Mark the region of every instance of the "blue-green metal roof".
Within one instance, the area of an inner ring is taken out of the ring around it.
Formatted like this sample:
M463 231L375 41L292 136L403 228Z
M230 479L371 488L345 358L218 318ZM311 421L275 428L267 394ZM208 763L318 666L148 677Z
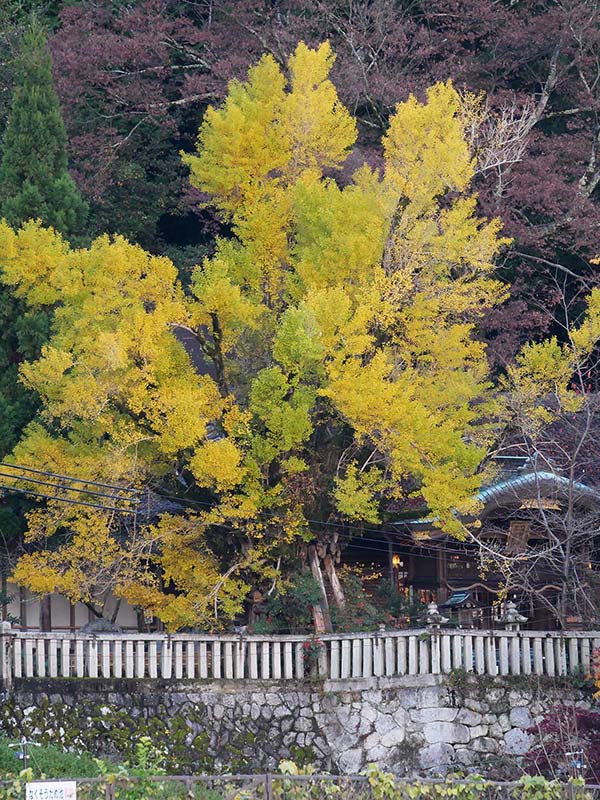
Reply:
M485 516L498 508L514 506L516 502L522 502L527 499L555 497L565 497L571 492L577 505L587 506L600 505L600 491L584 484L579 481L573 481L566 477L550 472L539 471L525 474L518 474L507 479L482 488L477 495L477 500L485 506L479 516ZM393 524L400 525L422 526L435 523L435 519L430 517L410 520L399 521Z
M491 502L496 507L511 500L523 500L529 498L553 496L565 496L572 493L579 502L586 501L582 504L590 504L600 503L600 492L578 481L573 481L566 477L550 472L539 472L517 475L506 480L483 488L478 492L477 499L487 507Z

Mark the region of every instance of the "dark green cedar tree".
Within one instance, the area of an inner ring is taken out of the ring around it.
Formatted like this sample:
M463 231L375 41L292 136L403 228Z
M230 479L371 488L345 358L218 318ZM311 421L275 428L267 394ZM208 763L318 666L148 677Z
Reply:
M53 86L51 58L42 25L34 17L23 37L22 45L14 63L14 87L11 110L4 136L0 175L0 215L16 228L29 219L41 219L44 224L51 226L76 244L83 240L88 209L67 169L67 138L57 95ZM7 287L2 287L0 294L0 458L10 452L18 440L22 430L36 412L36 399L18 382L18 366L21 361L37 357L48 333L49 309L25 310L21 302L13 296Z
M11 111L4 137L2 161L0 168L0 213L11 225L16 226L31 218L38 218L69 238L76 239L84 231L87 214L87 207L67 170L67 138L57 95L53 86L51 58L42 27L35 20L24 36L22 47L15 64L15 85Z
M57 95L53 86L51 58L42 25L34 18L23 36L22 44L13 63L12 77L14 82L12 105L4 135L0 173L0 216L16 227L31 218L38 218L62 233L76 243L84 232L88 210L67 170L67 138ZM23 430L37 412L36 395L18 381L19 362L37 357L48 334L50 309L26 310L21 301L14 297L8 287L0 287L0 459L8 454L16 444ZM23 530L23 512L28 504L24 497L10 496L0 506L0 530L3 549L12 550Z

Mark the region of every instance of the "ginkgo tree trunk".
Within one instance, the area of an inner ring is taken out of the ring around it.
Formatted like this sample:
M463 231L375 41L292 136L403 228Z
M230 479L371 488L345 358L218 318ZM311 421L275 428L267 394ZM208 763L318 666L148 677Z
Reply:
M383 143L381 167L360 166L347 177L357 126L328 77L334 58L327 43L313 51L301 43L289 60L286 74L269 55L249 70L247 82L233 82L223 106L209 109L200 127L196 153L184 155L192 183L217 210L231 234L215 241L214 254L195 269L190 295L186 296L168 259L152 256L122 239L100 238L88 250L71 250L58 235L31 222L18 232L0 226L2 277L27 304L55 307L52 336L38 361L21 366L22 380L39 394L43 410L13 454L18 463L176 496L173 508L131 520L108 511L51 502L30 515L26 549L14 577L38 592L58 591L89 602L101 586L160 617L169 627L222 625L240 611L251 587L271 586L305 554L325 591L327 579L335 602L344 603L335 568L339 525L379 525L385 505L418 496L447 533L463 535L461 515L473 514L481 464L494 431L496 392L475 327L484 312L504 299L505 289L494 277L494 260L502 244L499 221L479 219L469 185L475 168L466 133L468 104L449 83L433 85L422 102L413 97L397 106ZM197 344L192 358L177 338L182 328Z

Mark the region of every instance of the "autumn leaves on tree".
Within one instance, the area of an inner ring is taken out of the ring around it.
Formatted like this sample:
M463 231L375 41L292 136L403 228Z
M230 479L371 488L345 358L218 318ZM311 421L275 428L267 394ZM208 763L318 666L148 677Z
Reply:
M450 83L434 84L423 103L413 97L397 106L383 141L381 170L362 165L345 183L336 178L356 142L355 123L328 76L334 59L327 43L312 51L301 42L289 60L286 75L268 54L249 70L247 82L232 82L225 103L207 112L199 132L196 154L183 156L192 183L218 212L231 234L217 240L213 255L195 269L190 295L183 292L172 263L120 238L99 237L88 249L72 249L58 233L31 221L15 232L5 221L0 228L3 280L30 309L53 308L52 334L39 359L23 364L20 379L41 398L41 411L14 451L15 462L56 472L147 489L172 501L169 513L148 509L134 520L106 511L51 502L28 516L27 551L18 562L15 579L39 592L57 591L93 603L108 589L159 616L172 630L189 625L218 626L238 613L250 588L269 584L298 561L309 564L323 589L320 622L327 626L326 579L338 604L344 600L335 571L338 523L378 525L387 503L418 496L443 530L460 537L464 532L461 516L474 511L481 464L500 423L502 399L490 376L484 347L474 333L482 314L503 301L506 292L494 276L494 262L503 243L500 221L480 219L470 187L475 165L467 134L478 100L460 95ZM536 409L544 378L567 384L569 353L550 344L526 351L510 379ZM593 349L599 329L596 298L575 340L580 351Z

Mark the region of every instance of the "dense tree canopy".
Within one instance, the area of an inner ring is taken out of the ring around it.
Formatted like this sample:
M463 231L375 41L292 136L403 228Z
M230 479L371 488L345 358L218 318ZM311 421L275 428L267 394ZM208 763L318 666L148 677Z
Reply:
M51 61L44 32L37 19L29 17L29 11L36 10L25 3L14 9L4 6L0 10L1 46L8 63L2 64L5 74L9 67L14 80L11 106L0 159L0 217L4 216L15 226L30 218L37 218L68 235L82 235L85 221L86 206L67 170L67 138L52 78ZM49 311L42 306L32 309L5 287L0 296L0 458L10 453L39 407L36 393L19 382L19 363L36 359L48 334ZM0 513L0 528L5 544L14 549L23 531L23 498L12 497L4 503ZM8 58L12 46L14 59Z
M199 132L197 154L184 157L194 183L232 231L194 273L191 298L185 296L169 259L153 256L120 238L96 240L89 250L71 250L58 234L30 222L15 234L5 223L0 231L4 279L30 307L55 306L52 335L39 360L22 365L22 380L39 394L44 408L15 451L16 461L63 473L174 492L180 479L199 505L187 512L131 522L110 512L53 504L29 515L28 540L36 550L21 559L16 576L38 591L58 590L88 600L108 585L133 602L151 609L172 627L201 622L239 609L245 587L274 574L277 560L298 558L299 549L330 519L378 522L383 504L392 498L420 495L448 531L461 534L457 512L472 510L494 399L484 347L472 334L482 314L502 300L505 291L492 275L501 244L499 221L479 219L470 187L476 165L466 131L478 102L442 82L431 87L423 104L413 97L398 105L383 141L383 171L364 165L341 187L333 177L350 157L357 129L328 76L334 59L327 43L314 50L301 43L288 62L289 80L269 54L250 70L246 83L233 82L225 103L208 111ZM175 334L184 329L198 345L204 369L199 371Z
M44 32L34 18L32 24L26 30L14 62L14 86L11 109L4 137L0 167L0 216L16 227L31 218L35 218L69 236L82 235L85 223L86 207L67 169L67 139L57 96L53 86L51 59ZM48 321L46 310L41 307L33 314L10 291L4 291L0 299L0 455L4 455L14 447L25 425L32 417L36 407L35 396L18 382L18 363L24 359L35 359L39 354L41 344L47 335Z
M498 266L511 287L511 301L487 313L482 325L495 364L504 366L524 341L554 325L554 316L566 280L568 300L576 299L582 284L594 279L587 259L599 250L598 169L598 61L600 13L596 0L499 3L495 0L461 0L442 4L433 0L408 5L389 0L355 3L346 0L216 1L141 0L126 4L106 2L64 4L59 28L52 39L58 89L63 102L80 184L93 204L97 231L119 231L154 249L166 243L189 246L212 239L215 219L204 211L201 225L191 225L188 209L198 201L194 192L182 193L185 177L174 156L178 148L190 149L198 116L207 104L223 98L229 78L242 78L249 63L267 50L281 66L299 38L314 46L327 36L339 56L332 72L342 100L357 118L359 138L356 150L343 173L349 177L365 157L372 165L380 162L379 143L396 103L414 93L422 99L426 86L452 78L457 87L486 92L490 113L484 126L477 129L478 160L474 180L483 214L501 217L514 242Z
M13 453L18 463L149 491L143 514L130 515L51 502L28 516L27 544L15 576L39 593L58 589L72 598L98 602L107 588L158 615L171 629L191 624L215 625L239 611L250 587L270 585L291 563L309 562L325 596L324 572L336 600L343 601L335 568L337 525L379 525L386 509L417 502L448 532L462 537L491 444L501 440L506 423L534 435L551 420L550 394L560 414L577 410L597 373L592 359L600 325L592 254L598 252L599 11L595 0L500 4L495 1L402 5L392 0L358 4L335 0L215 3L150 0L62 3L12 0L0 12L0 34L8 52L19 44L31 56L0 64L14 100L3 144L0 249L5 294L6 386L14 394L19 361L22 387L41 407ZM25 34L31 10L48 18L55 82L67 127L74 176L91 208L86 233L98 237L89 248L74 250L72 234L81 233L84 208L67 170L66 137L41 35ZM37 406L29 400L18 417L4 409L2 448L6 453ZM38 358L47 318L52 320L51 337ZM0 116L8 120L8 107L0 97Z
M300 37L313 46L328 37L338 55L333 74L341 98L357 119L359 136L355 154L343 172L349 176L362 159L378 164L378 145L396 103L413 92L422 99L426 86L452 78L456 87L486 92L489 111L486 124L476 129L479 155L474 182L483 215L500 216L513 243L497 266L512 291L508 302L490 311L480 325L496 368L504 368L523 342L550 329L556 333L564 319L562 296L577 305L581 290L596 280L588 259L600 250L598 196L598 50L600 31L600 10L596 0L499 3L495 0L460 0L442 5L434 0L410 4L389 0L355 3L344 0L222 0L218 2L167 0L104 1L9 0L0 11L0 37L10 50L29 10L45 15L54 32L50 42L55 64L55 78L67 124L77 180L92 208L91 233L119 232L156 252L169 252L184 275L218 230L214 215L203 209L198 226L190 216L198 201L196 191L186 191L185 172L177 162L178 149L191 150L198 119L208 104L223 99L229 78L241 78L250 63L266 50L282 65ZM8 86L12 71L0 63ZM0 117L7 96L0 96Z
M47 48L44 32L36 23L25 34L15 65L15 82L11 109L4 137L0 167L0 213L10 224L19 226L25 220L36 218L68 236L82 235L87 209L67 169L67 139L58 99L53 84L50 53Z

